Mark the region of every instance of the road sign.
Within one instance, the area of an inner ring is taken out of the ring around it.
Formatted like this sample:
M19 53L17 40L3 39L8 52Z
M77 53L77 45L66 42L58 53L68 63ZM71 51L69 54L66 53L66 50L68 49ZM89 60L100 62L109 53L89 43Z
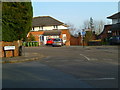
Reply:
M15 46L4 46L4 50L15 50Z
M82 32L83 37L86 33L87 32Z

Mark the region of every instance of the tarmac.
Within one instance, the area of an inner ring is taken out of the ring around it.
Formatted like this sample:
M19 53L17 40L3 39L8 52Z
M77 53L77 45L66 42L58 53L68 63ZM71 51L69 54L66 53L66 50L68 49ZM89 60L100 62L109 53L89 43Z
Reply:
M31 61L38 60L43 58L47 56L40 54L36 53L32 53L26 52L27 53L23 53L22 56L10 57L6 57L0 58L0 63L4 64L7 63L17 63Z
M2 64L7 63L17 63L29 61L39 60L43 58L48 57L40 53L36 53L26 52L23 51L22 56L10 57L6 57L0 58L0 63L4 63ZM94 48L99 49L118 49L118 52L120 47L114 46L99 46L95 47L97 46L92 46L90 47L84 46L84 49ZM79 47L80 49L80 46L69 46L72 47ZM83 47L82 45L81 48Z

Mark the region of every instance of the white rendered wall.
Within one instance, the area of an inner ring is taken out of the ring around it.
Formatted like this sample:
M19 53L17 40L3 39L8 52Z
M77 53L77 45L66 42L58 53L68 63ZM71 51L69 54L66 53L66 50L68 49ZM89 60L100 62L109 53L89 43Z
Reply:
M58 25L56 29L54 26L44 26L43 28L41 27L34 27L34 30L33 29L33 27L31 31L37 31L42 30L47 30L60 29L68 29L68 28L62 25L59 26Z

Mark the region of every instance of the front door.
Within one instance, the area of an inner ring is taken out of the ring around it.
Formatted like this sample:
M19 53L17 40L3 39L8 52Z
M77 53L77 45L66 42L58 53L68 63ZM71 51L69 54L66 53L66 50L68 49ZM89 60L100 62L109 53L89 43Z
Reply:
M64 45L67 39L66 34L62 34L63 36L62 37Z

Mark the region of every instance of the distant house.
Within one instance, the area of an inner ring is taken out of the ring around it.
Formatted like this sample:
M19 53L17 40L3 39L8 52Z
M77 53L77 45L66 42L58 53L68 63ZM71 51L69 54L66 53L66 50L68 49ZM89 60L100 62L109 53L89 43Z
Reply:
M96 37L99 39L105 40L103 39L108 38L112 36L112 32L111 29L112 25L104 25L104 30Z
M106 18L111 19L112 19L112 27L111 28L112 36L120 35L120 12L114 14L113 15Z
M120 12L116 13L106 18L111 19L112 19L112 24L108 25L106 25L105 24L104 29L102 33L98 35L98 38L103 39L108 38L112 36L120 35Z
M70 45L70 35L69 31L68 26L64 24L64 23L57 20L52 17L48 16L41 16L37 17L34 17L32 23L32 29L28 34L27 36L29 37L30 33L35 37L36 41L40 42L39 43L39 45L45 45L48 38L62 38L64 43L64 44L69 45Z

